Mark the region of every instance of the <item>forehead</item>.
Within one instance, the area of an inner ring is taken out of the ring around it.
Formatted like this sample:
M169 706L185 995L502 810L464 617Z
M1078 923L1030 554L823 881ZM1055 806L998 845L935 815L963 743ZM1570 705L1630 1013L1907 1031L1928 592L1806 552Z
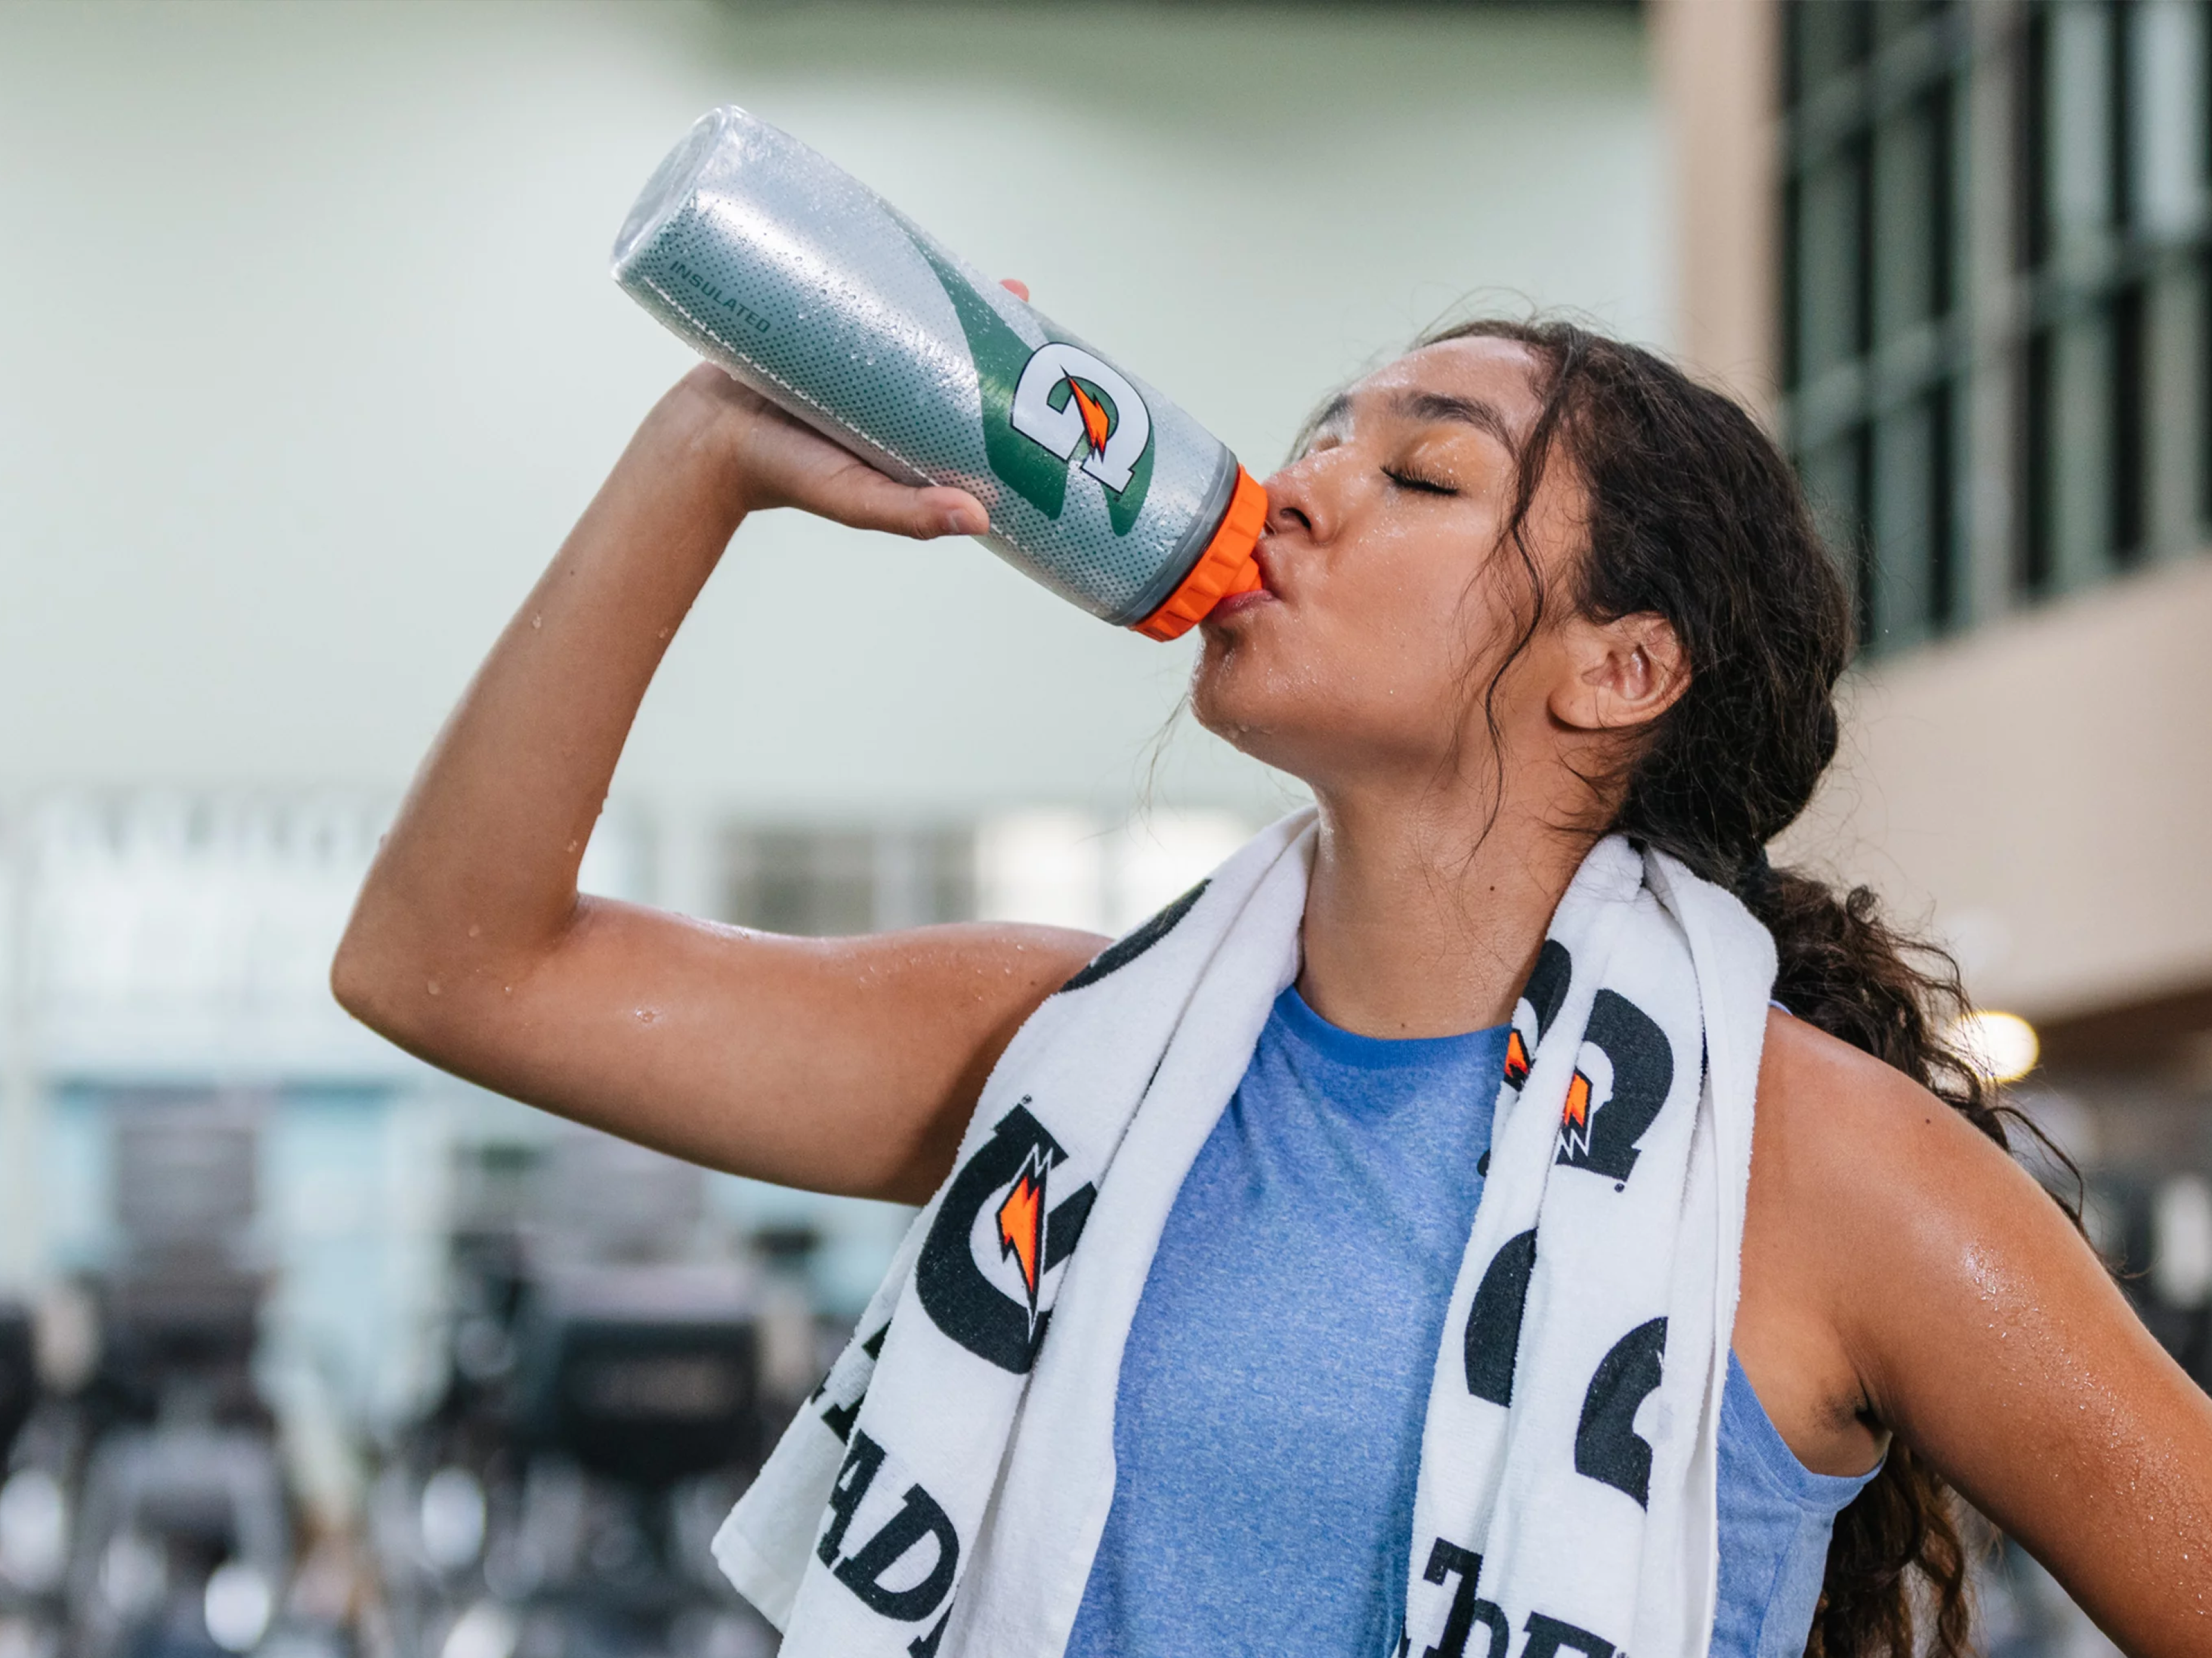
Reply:
M1431 344L1408 353L1351 386L1346 398L1362 415L1371 408L1381 413L1408 406L1408 400L1426 395L1484 404L1495 410L1516 435L1523 434L1540 412L1541 400L1534 386L1540 362L1529 348L1510 339L1473 337Z

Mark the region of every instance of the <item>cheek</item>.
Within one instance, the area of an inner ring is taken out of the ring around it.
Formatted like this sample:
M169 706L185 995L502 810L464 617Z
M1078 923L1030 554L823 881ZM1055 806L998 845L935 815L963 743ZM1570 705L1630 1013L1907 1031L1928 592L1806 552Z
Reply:
M1483 632L1476 561L1450 556L1429 536L1369 537L1358 558L1345 560L1317 592L1309 617L1310 647L1316 664L1340 683L1348 699L1378 711L1393 708L1401 719L1419 711L1435 714L1460 685L1468 662L1469 634Z

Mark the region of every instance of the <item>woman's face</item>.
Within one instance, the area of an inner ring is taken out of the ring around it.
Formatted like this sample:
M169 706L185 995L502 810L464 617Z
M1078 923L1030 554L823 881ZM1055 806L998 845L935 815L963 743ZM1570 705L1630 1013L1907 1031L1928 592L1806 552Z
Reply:
M1474 337L1421 348L1357 384L1329 407L1307 450L1267 482L1270 507L1257 554L1264 589L1224 602L1207 621L1194 685L1194 707L1201 723L1247 752L1322 789L1397 774L1434 780L1454 757L1489 752L1482 690L1524 629L1533 599L1528 574L1513 547L1499 545L1517 488L1516 452L1540 410L1532 353L1516 341ZM1571 556L1577 491L1552 467L1527 522L1527 542L1547 584ZM1542 709L1540 636L1499 681L1492 710L1507 732Z

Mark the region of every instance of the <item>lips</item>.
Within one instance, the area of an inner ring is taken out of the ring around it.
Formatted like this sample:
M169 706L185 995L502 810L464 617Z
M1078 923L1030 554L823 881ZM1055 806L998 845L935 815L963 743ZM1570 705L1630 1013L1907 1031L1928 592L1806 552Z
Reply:
M1277 602L1274 595L1264 586L1228 596L1215 605L1206 619L1208 623L1225 621L1247 610Z

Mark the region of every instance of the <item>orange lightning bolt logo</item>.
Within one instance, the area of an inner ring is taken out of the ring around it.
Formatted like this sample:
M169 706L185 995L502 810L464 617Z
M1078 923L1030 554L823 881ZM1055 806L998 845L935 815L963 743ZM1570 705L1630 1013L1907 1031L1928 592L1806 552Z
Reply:
M1103 456L1110 432L1111 423L1106 410L1099 401L1085 390L1081 383L1070 375L1066 383L1081 414L1086 439L1093 453Z
M1525 1084L1530 1068L1529 1054L1520 1031L1516 1029L1510 1031L1504 1078L1508 1084L1518 1088Z
M1571 1078L1563 1111L1563 1131L1567 1142L1579 1151L1587 1151L1589 1133L1589 1121L1592 1089L1591 1081L1578 1069Z
M1042 1149L1033 1150L995 1216L1003 1257L1014 1258L1024 1284L1032 1327L1036 1320L1045 1245L1047 1158Z

